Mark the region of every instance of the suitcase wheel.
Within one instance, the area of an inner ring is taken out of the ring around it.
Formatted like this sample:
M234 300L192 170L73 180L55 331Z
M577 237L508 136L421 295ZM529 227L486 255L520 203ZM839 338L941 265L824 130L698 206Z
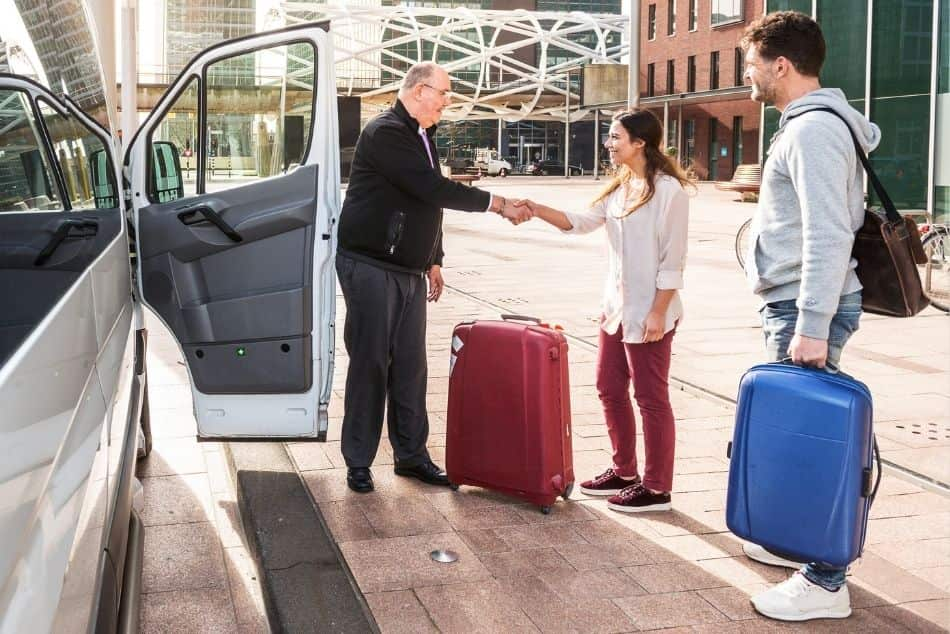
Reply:
M569 499L574 487L574 483L569 483L571 484L568 484L564 491L563 490L562 496L564 500L568 500Z
M450 483L449 485L450 489L454 491L458 491L460 487L459 486L459 485L454 483Z
M550 504L545 506L541 506L540 509L542 513L542 514L547 515L551 513L552 506L551 508Z

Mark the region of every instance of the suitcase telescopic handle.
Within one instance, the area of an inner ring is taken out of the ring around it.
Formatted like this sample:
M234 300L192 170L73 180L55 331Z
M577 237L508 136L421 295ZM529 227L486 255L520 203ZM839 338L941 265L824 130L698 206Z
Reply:
M512 314L501 314L500 316L502 320L509 321L526 321L533 322L539 325L542 323L539 318L528 316Z

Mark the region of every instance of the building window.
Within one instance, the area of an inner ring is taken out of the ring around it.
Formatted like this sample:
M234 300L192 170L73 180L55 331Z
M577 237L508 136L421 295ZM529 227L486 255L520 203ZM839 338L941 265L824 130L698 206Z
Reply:
M711 0L711 25L713 28L743 21L743 8L744 0Z
M672 95L675 91L675 67L674 60L668 60L667 65L667 84L666 93Z
M698 26L698 4L697 0L690 0L689 9L689 31L696 31Z
M691 93L696 91L696 56L689 56L687 62L687 92Z
M715 51L710 54L710 68L709 89L714 90L719 88L719 51Z
M736 167L742 163L743 153L743 116L733 116L733 133L732 144L733 166L733 171L735 171Z
M667 35L671 36L675 35L676 31L676 21L675 0L668 0L668 22Z
M648 40L654 40L656 36L656 4L650 4L648 8Z
M652 97L655 93L655 64L652 63L647 65L647 96Z
M743 79L744 57L742 49L736 46L734 53L734 73L735 77L734 84L736 86L742 86L744 82Z

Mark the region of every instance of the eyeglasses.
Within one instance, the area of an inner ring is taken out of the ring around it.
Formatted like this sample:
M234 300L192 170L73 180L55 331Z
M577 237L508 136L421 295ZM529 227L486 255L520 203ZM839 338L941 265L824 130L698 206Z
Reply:
M437 92L443 99L447 97L451 97L452 93L451 89L439 89L433 86L426 83L422 83L422 86L429 88Z

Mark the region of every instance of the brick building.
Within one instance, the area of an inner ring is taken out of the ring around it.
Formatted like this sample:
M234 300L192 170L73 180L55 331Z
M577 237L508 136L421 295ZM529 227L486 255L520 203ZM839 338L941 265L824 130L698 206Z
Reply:
M750 100L751 88L743 83L744 60L739 45L745 26L764 13L764 0L645 0L641 3L640 64L641 106L651 109L666 123L667 145L675 147L682 161L691 165L700 179L729 180L738 164L759 162L761 105Z

